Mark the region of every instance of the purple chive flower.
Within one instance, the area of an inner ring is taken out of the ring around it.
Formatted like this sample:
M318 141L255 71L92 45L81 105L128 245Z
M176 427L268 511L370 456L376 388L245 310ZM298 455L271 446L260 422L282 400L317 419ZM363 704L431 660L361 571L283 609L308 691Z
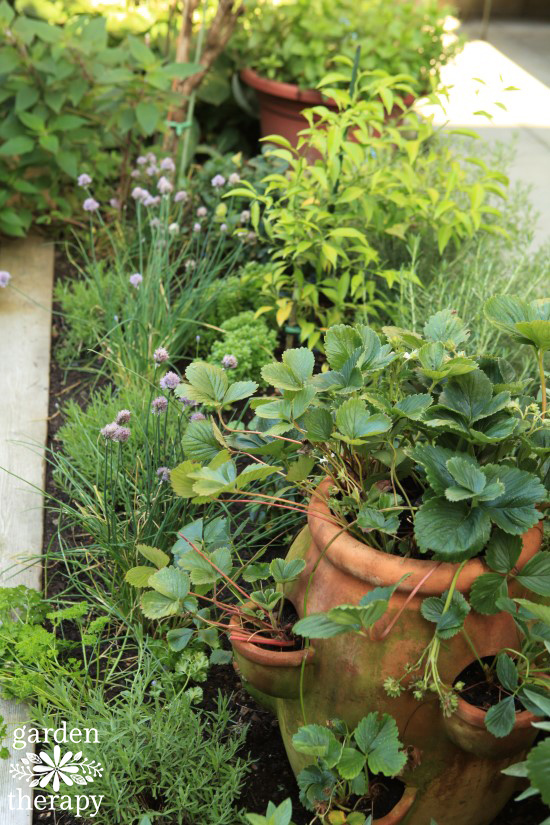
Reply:
M129 277L129 281L131 285L137 289L143 281L143 276L139 273L134 273Z
M188 193L184 190L180 190L175 194L174 199L175 203L184 202L188 199Z
M141 176L141 172L139 169L135 169L131 171L130 176L132 179L136 179L140 177Z
M250 210L244 210L241 212L240 219L240 223L242 224L247 223L250 219L251 215Z
M156 229L160 227L161 226L161 222L159 218L155 217L150 220L150 224L151 228L155 228Z
M94 212L99 209L100 205L94 198L90 197L85 199L83 203L83 210L90 212Z
M161 194L166 195L173 191L173 184L164 176L159 178L157 185L157 189Z
M149 152L146 156L146 162L151 163L156 163L156 158L153 152Z
M8 284L11 279L11 274L7 271L0 271L0 288L5 288Z
M238 365L238 359L232 354L227 354L223 356L221 363L225 369L235 369Z
M192 421L205 420L206 416L202 413L201 412L198 412L191 414L190 419Z
M201 206L196 210L197 217L201 218L207 216L207 209L205 206Z
M150 196L148 191L139 186L133 188L131 192L131 197L138 201L142 201L146 197Z
M166 348L160 347L154 351L153 356L154 361L158 365L168 360L169 358L169 354Z
M180 397L179 398L180 402L186 407L194 407L198 405L199 403L198 401L182 396Z
M193 232L198 233L201 231L201 226L198 222L193 225Z
M216 188L219 188L224 186L226 182L226 181L225 177L220 174L216 174L211 180L211 185Z
M111 439L116 442L122 443L126 442L130 438L131 431L128 427L117 426L117 427Z
M160 169L170 173L174 172L176 168L173 159L169 157L162 158L160 165Z
M157 168L156 164L152 163L151 165L147 167L145 171L148 176L151 177L155 176L158 172L158 168Z
M255 233L256 232L251 231L249 232L248 232L246 236L246 240L251 243L255 242L257 237Z
M111 198L109 202L110 206L115 209L120 209L120 205L121 207L120 201L116 198Z
M222 233L226 232L228 228L226 223L222 223L220 226L220 230Z
M171 223L168 227L168 232L172 234L177 234L179 231L179 225L176 223Z
M162 389L175 389L180 382L180 377L176 373L172 371L168 371L160 380L159 384Z
M168 402L167 398L163 396L159 396L152 400L151 411L154 415L159 415L165 412L168 406Z
M153 196L148 193L142 200L143 205L147 207L152 206L157 206L160 202L160 196Z
M114 433L120 428L116 422L111 422L105 426L100 430L100 434L104 437L105 440L114 440Z
M85 187L89 186L92 182L92 178L86 173L83 173L78 176L77 181L78 185L81 187Z
M125 424L129 422L131 417L131 411L126 409L122 409L124 410L119 411L115 419L116 424L119 425Z
M170 479L170 468L162 466L156 470L156 474L161 482L168 482Z
M141 166L147 164L147 158L144 156L139 156L137 159L137 164Z
M230 174L229 179L228 179L230 184L234 185L240 182L240 176L238 173L234 172Z

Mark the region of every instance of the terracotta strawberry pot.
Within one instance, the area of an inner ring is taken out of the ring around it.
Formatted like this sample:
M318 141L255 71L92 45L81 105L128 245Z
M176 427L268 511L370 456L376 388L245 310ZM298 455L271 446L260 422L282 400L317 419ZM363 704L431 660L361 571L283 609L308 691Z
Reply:
M305 690L310 690L313 671L314 648L290 651L262 646L235 638L235 632L238 630L242 636L242 625L236 620L229 622L230 634L229 638L234 652L234 665L241 677L245 686L250 690L260 702L272 710L274 706L273 700L278 698L299 700L302 663L305 659L304 675L302 682Z
M299 132L309 126L308 122L302 113L304 109L322 104L332 111L339 111L335 101L326 98L316 90L304 90L295 85L271 80L260 75L252 69L244 69L241 73L242 80L256 91L260 109L261 133L262 137L274 134L284 136L295 148L299 139ZM391 113L387 115L386 120L397 119L402 112L401 107L395 106ZM408 108L415 101L413 96L407 95L403 102Z
M398 825L404 821L404 819L410 810L415 800L417 789L410 787L405 789L403 796L391 811L384 816L373 820L373 825Z
M373 628L368 640L352 633L315 641L315 653L311 665L313 676L302 701L308 723L324 724L329 718L340 717L352 728L370 711L387 712L396 718L402 741L419 755L414 768L407 768L401 778L418 793L404 820L409 825L425 825L432 819L444 825L488 825L514 792L516 781L500 771L522 757L518 754L487 757L465 750L449 737L437 697L429 696L419 703L408 690L397 699L388 697L382 685L387 677L401 678L406 664L415 662L432 637L434 625L423 619L419 607L426 596L439 595L449 587L458 565L419 559L408 559L383 553L342 532L333 521L325 500L330 484L324 481L310 503L307 526L297 537L286 558L303 558L307 565L297 580L285 589L285 595L292 601L299 616L322 612L343 603L358 604L361 598L376 586L393 585L406 573L410 574L393 594L388 611ZM505 647L516 647L519 641L513 618L506 612L487 617L471 612L466 619L466 629L480 657L493 655ZM295 698L275 699L281 731L292 767L297 774L307 763L307 758L293 750L291 738L304 721L300 701ZM442 644L439 662L440 677L450 685L473 658L462 633ZM539 524L524 535L522 552L517 565L519 569L539 550L543 527ZM473 559L465 565L458 580L458 590L467 595L474 580L487 569L481 560Z
M485 725L485 711L460 699L457 712L450 717L444 719L444 726L449 739L464 751L491 759L500 759L525 753L532 745L538 732L531 724L539 719L528 711L522 711L516 714L516 718L513 730L507 736L500 738L494 737L487 729Z

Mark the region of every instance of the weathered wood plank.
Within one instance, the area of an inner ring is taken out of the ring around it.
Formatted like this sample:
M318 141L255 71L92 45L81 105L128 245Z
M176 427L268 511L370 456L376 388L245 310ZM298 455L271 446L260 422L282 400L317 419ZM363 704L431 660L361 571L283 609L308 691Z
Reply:
M42 490L44 486L44 449L47 433L50 343L53 273L53 246L36 237L5 244L0 247L0 270L7 270L13 277L7 289L0 289L0 469L0 586L23 584L38 589L41 584L41 569L38 564L22 569L18 562L41 553L43 528L42 496L35 488ZM17 794L11 805L18 804L18 787L29 797L29 789L11 776L8 769L23 755L19 750L0 763L0 825L30 825L33 812L10 809L9 794ZM0 701L0 712L6 720L10 732L26 720L25 706Z

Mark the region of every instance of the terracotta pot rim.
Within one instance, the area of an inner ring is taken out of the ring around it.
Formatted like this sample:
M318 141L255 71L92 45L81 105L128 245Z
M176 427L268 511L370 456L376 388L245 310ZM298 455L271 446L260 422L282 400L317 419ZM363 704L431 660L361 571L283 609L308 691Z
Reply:
M312 89L301 89L298 85L269 79L249 67L240 71L241 79L250 86L260 92L285 99L313 105L323 104L329 107L336 107L335 102L329 99L325 99L319 91Z
M382 552L346 533L338 534L341 529L335 521L326 501L328 491L331 485L330 479L325 479L318 487L310 501L308 509L308 523L314 542L320 550L331 543L324 557L335 567L370 584L385 586L393 586L405 573L410 575L398 586L400 591L409 592L418 587L419 595L439 595L450 586L459 564L419 559L410 559ZM542 521L523 534L523 549L517 564L519 570L538 550L542 540ZM471 559L465 565L458 579L457 590L467 593L474 581L482 574L490 570L480 559ZM429 577L422 581L429 572Z
M487 730L484 722L487 712L459 697L456 714L461 720L469 724L473 727L480 728ZM539 718L529 711L525 710L517 712L513 730L512 731L529 728L533 722L537 721Z
M373 825L398 825L409 811L415 800L418 788L410 786L406 786L403 795L399 801L390 812L383 817L373 820Z
M228 623L228 627L230 631L229 640L234 650L248 660L255 663L268 667L300 667L305 658L307 664L311 663L314 656L314 648L311 647L299 650L288 651L284 650L274 650L249 642L234 639L232 631L240 629L240 623L231 618Z

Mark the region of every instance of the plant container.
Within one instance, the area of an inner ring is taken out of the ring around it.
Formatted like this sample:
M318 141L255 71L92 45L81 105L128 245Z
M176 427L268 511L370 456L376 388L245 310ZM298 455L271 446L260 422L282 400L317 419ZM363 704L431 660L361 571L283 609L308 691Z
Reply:
M489 755L481 749L477 754L450 732L435 695L418 702L408 690L398 698L389 698L382 685L387 677L400 678L407 663L414 663L432 638L434 626L422 617L419 606L426 596L440 596L450 585L458 565L421 559L408 559L379 551L343 532L333 520L326 499L331 483L324 481L311 499L307 525L296 538L286 558L303 558L307 565L297 580L285 588L285 595L293 604L299 617L327 610L343 603L358 604L361 598L376 586L394 585L405 574L410 574L395 591L385 615L372 627L368 639L352 633L314 641L314 653L306 668L311 671L301 696L276 697L270 702L277 714L284 743L295 774L307 764L308 758L292 749L292 736L305 722L322 724L337 716L353 727L370 711L387 712L396 719L402 741L414 756L400 778L417 793L402 821L410 825L427 825L432 818L442 825L489 825L516 789L516 779L501 774L502 769L523 758L522 745L530 746L530 731L514 749ZM464 626L480 657L493 655L505 647L516 647L519 641L513 618L507 613L485 616L470 612ZM451 685L473 657L463 634L458 634L440 647L439 670L443 681ZM458 579L457 589L467 596L473 581L487 569L480 559L471 559L464 567ZM543 536L541 523L525 533L518 569L537 553ZM277 667L268 667L273 679L277 679ZM269 692L264 679L261 690ZM238 661L242 651L236 648Z
M499 759L514 756L518 753L522 754L529 750L537 736L538 730L531 725L540 719L528 711L524 710L517 713L513 730L505 737L497 738L490 734L485 725L486 711L471 704L460 698L458 708L452 716L444 719L444 725L448 738L464 751L490 759Z
M287 139L296 148L299 138L299 132L309 126L308 122L302 113L304 109L319 105L323 105L332 111L339 111L335 101L324 97L318 90L304 90L293 84L283 83L266 78L248 67L241 72L241 79L256 91L260 109L261 133L262 137L274 134L280 135ZM386 120L396 120L403 111L400 106L394 106L392 112L386 116ZM405 107L410 107L414 101L414 97L407 95L403 101ZM375 132L376 137L380 133Z

